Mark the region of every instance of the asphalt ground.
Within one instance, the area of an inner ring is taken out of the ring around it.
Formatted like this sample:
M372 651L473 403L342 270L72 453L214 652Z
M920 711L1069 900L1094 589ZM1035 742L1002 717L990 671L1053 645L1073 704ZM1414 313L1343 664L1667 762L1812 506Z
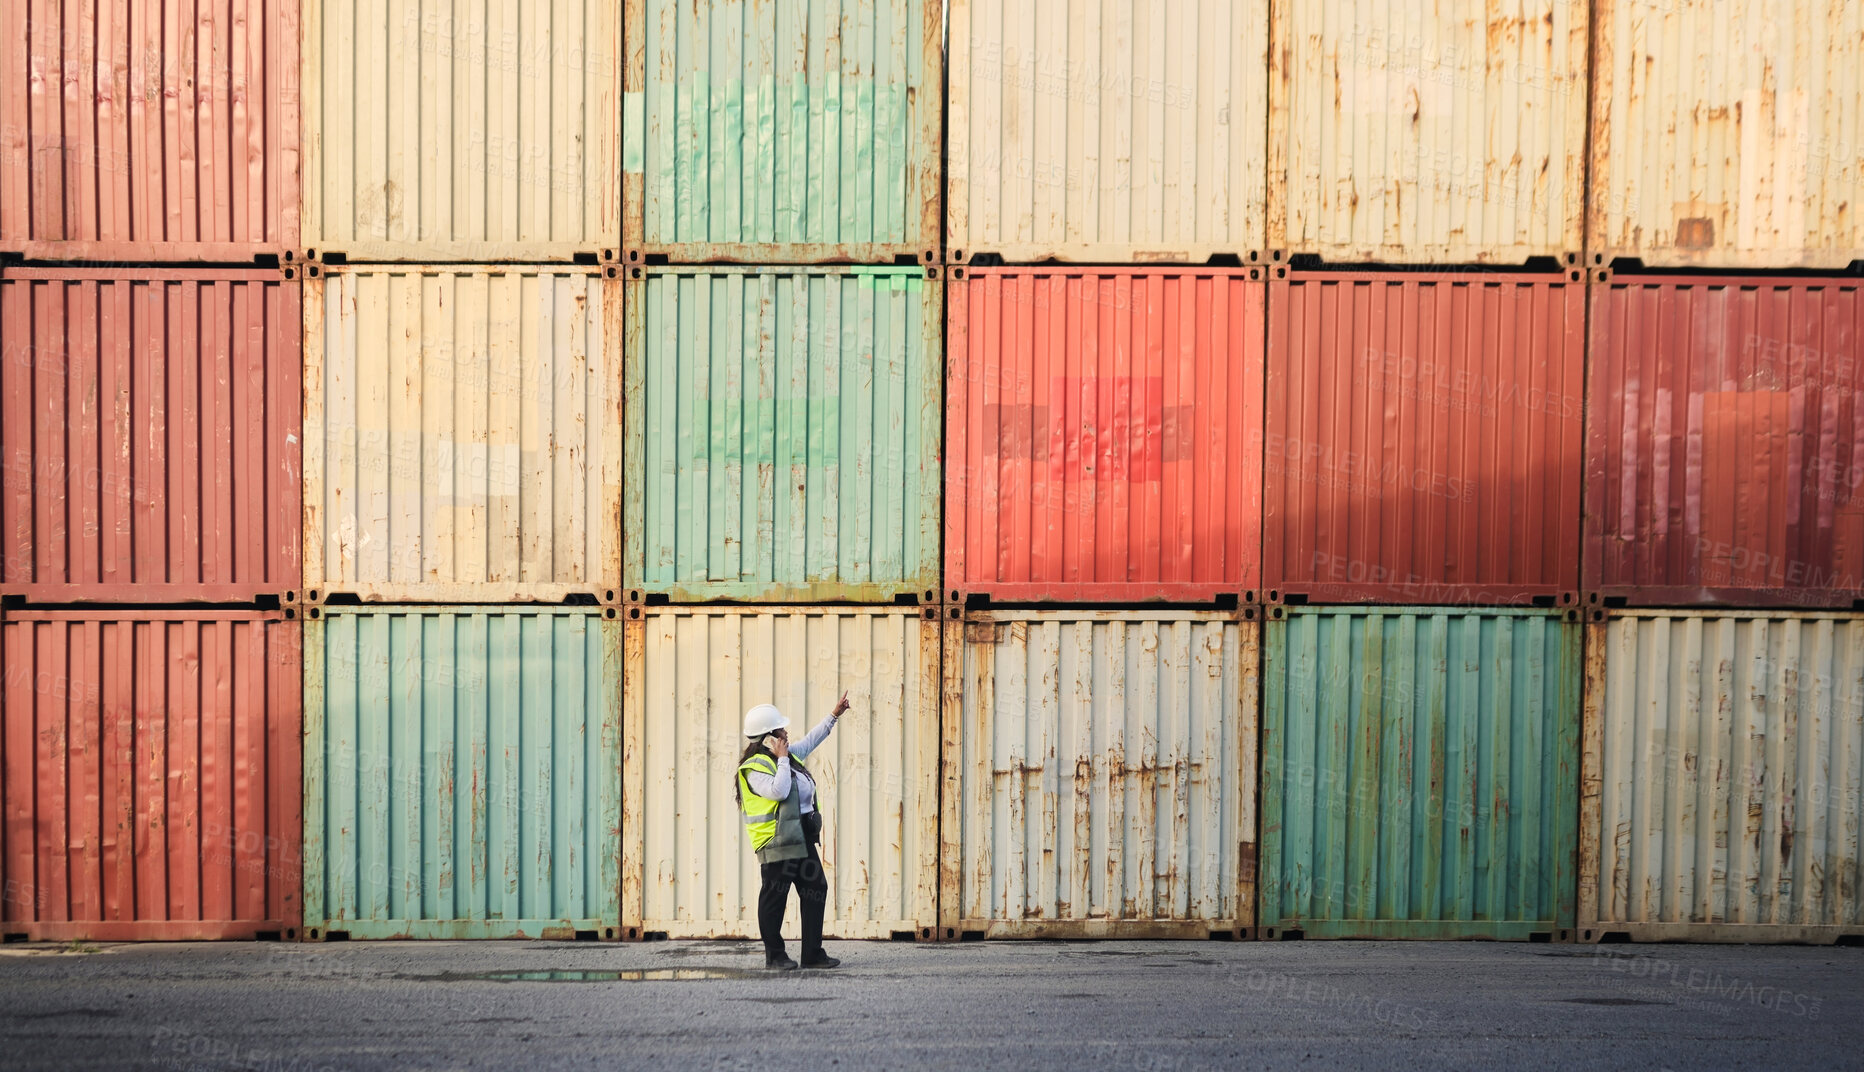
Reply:
M1150 1072L1251 1068L1864 1068L1864 948L1323 942L1247 943L829 943L843 968L770 976L754 943L665 941L630 945L542 942L435 943L20 945L0 946L0 1069L154 1068L171 1070L554 1069L1020 1068Z

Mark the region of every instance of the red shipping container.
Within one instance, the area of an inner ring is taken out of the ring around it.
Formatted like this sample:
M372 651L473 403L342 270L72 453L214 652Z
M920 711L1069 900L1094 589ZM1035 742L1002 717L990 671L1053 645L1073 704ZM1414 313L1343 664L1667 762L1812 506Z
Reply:
M5 806L0 832L0 933L36 940L195 940L254 937L267 932L295 940L300 922L302 625L282 612L12 612L0 624L0 794Z
M202 0L181 4L125 0L0 0L0 24L8 28L0 52L0 248L36 259L129 262L250 261L259 255L288 256L297 246L299 231L298 151L299 5L296 0Z
M1586 600L1594 605L1851 607L1864 596L1864 291L1857 280L1795 278L1607 276L1592 291L1586 506Z
M301 578L301 286L276 270L4 269L0 273L0 459L6 470L0 502L0 592L35 602L250 602L262 596L293 600Z
M1263 585L1268 602L1574 606L1578 603L1585 284L1578 270L1560 274L1305 272L1276 268L1269 290Z
M983 596L997 602L1102 602L1255 600L1258 581L1264 284L1261 269L1115 269L953 268L949 290L946 503L946 585L952 602Z

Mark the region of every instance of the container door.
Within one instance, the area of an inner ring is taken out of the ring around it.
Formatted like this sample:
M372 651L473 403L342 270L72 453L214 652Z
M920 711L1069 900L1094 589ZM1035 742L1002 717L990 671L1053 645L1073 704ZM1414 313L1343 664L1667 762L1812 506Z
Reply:
M1042 938L1199 938L1246 935L1253 921L1258 624L1225 612L1006 611L970 614L947 623L941 927L945 937Z
M305 925L307 938L619 938L620 621L615 610L529 612L499 606L445 610L315 611L306 626Z
M1278 608L1269 609L1265 712L1261 932L1263 937L1561 939L1569 938L1574 919L1581 631L1576 612L1397 608L1379 611Z

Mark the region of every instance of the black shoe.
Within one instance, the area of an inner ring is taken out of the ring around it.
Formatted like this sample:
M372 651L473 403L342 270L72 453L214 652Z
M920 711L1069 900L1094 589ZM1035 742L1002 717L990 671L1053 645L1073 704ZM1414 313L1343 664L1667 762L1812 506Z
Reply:
M765 966L767 970L790 971L795 970L799 967L796 961L790 959L786 954L780 954L774 958L767 956Z
M822 953L812 958L806 958L801 965L806 968L817 969L828 969L838 967L842 962L838 959Z

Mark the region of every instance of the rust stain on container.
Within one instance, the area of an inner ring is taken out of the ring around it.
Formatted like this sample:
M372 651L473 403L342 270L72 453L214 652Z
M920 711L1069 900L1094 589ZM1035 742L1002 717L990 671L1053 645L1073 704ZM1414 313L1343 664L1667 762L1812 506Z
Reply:
M250 261L257 255L283 255L297 245L299 228L298 3L220 0L169 6L145 0L12 0L2 8L9 41L0 48L0 248L50 260L206 262Z
M1270 285L1262 587L1269 602L1475 603L1568 606L1577 603L1580 518L1584 288L1577 271L1563 274L1293 272L1278 267Z
M1618 277L1592 291L1590 410L1585 514L1587 599L1648 606L1725 604L1849 607L1864 594L1864 338L1864 282L1847 279L1768 279L1736 276Z
M0 550L7 560L0 592L36 602L249 602L264 594L291 600L300 581L300 286L274 270L40 269L0 268L0 462L4 467L4 493L0 495Z
M0 794L5 820L0 827L1 933L36 940L193 940L251 938L264 933L295 940L300 920L301 626L281 612L213 611L9 612L0 628Z
M999 601L1209 601L1223 595L1252 599L1258 579L1264 286L1260 270L1070 269L952 269L947 357L946 594L954 603L978 594Z

